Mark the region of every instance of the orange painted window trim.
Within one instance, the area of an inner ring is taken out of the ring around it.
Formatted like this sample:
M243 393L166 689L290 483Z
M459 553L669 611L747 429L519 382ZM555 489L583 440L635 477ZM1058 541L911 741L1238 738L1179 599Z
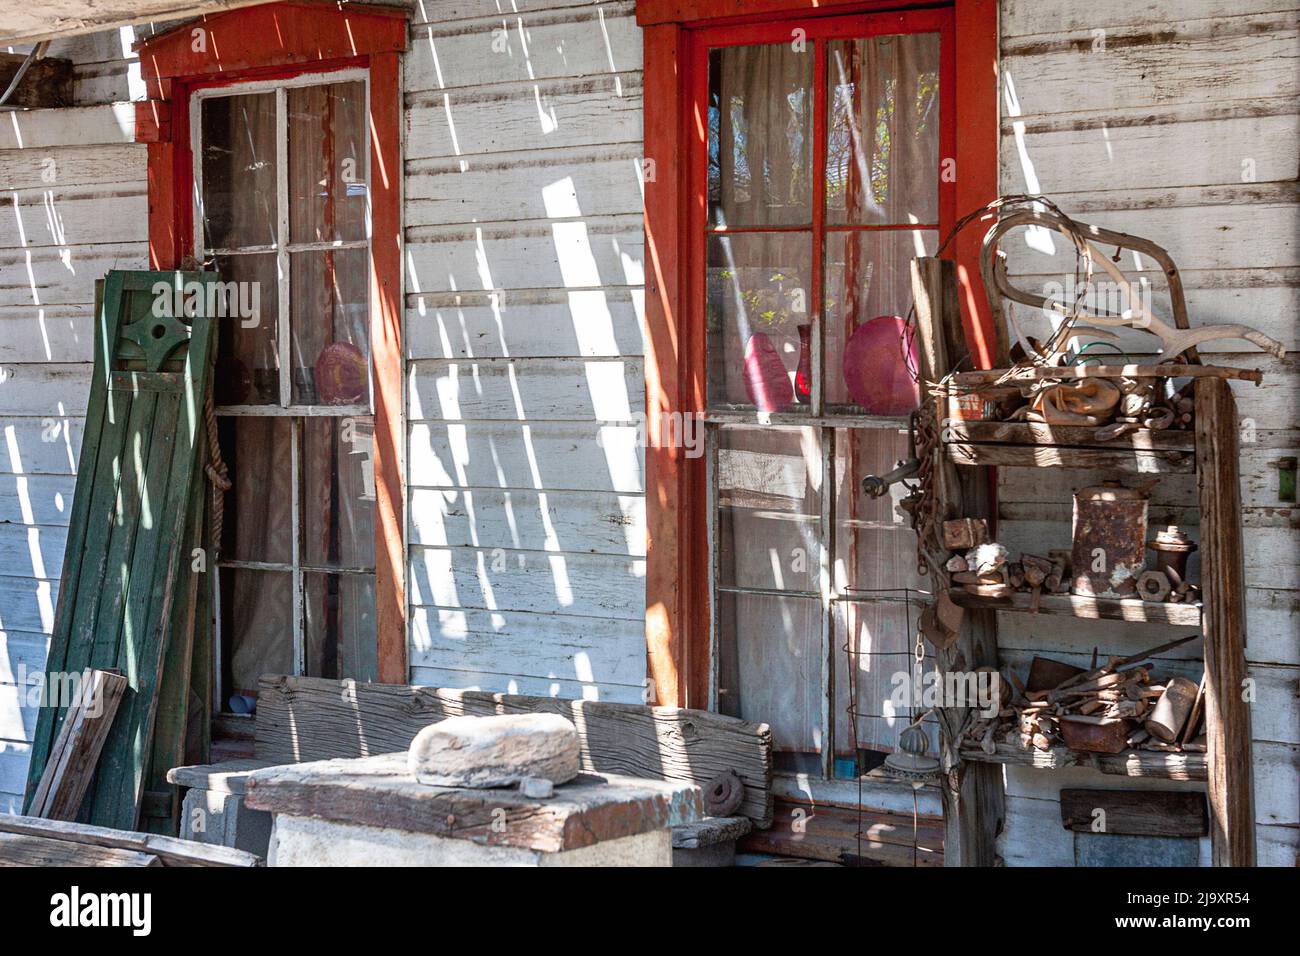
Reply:
M637 0L636 17L643 28L646 281L646 391L647 443L645 459L647 506L646 626L648 676L657 703L707 708L710 670L708 583L712 565L707 542L706 459L688 457L667 423L705 411L704 320L691 307L688 251L697 240L686 227L690 210L706 199L692 193L683 157L691 154L692 139L707 136L707 117L693 114L690 31L707 26L865 13L900 7L892 0ZM998 191L998 0L952 0L955 23L956 217L961 217L996 198ZM990 368L994 352L993 322L979 275L980 230L969 227L952 243L947 254L957 261L964 329L975 364Z
M193 252L192 171L188 103L194 89L357 67L370 70L370 195L371 201L370 284L376 504L376 622L379 681L386 683L407 683L403 469L401 207L401 101L399 56L408 44L406 10L353 4L338 6L289 0L202 16L136 45L149 99L136 107L136 141L148 143L149 256L152 269L172 269Z

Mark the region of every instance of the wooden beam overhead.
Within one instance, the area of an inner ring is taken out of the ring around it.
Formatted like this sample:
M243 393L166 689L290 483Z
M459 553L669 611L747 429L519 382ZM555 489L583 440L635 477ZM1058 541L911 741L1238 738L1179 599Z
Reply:
M44 40L102 31L132 24L161 20L183 19L223 10L253 5L266 0L112 0L92 5L76 0L44 0L40 3L32 3L27 0L0 0L0 45L6 46L32 43Z

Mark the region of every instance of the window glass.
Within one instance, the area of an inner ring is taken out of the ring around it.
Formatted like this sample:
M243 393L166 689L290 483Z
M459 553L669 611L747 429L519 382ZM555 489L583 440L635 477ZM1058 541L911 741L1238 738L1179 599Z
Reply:
M367 184L366 180L367 156L365 84L358 81L287 89L290 240L296 243L359 240L366 239Z
M735 235L711 235L707 241L708 268L706 318L710 404L716 407L751 407L764 412L807 412L811 398L813 320L810 309L811 246L806 233L748 233Z
M809 44L796 49L793 43L732 47L711 52L709 191L709 221L711 226L806 225L811 222L812 196L812 127L814 58Z
M277 224L276 113L275 93L270 92L203 99L201 103L202 148L201 169L203 183L202 208L205 247L210 250L275 245Z
M938 224L939 140L939 81L940 39L937 34L913 34L830 41L827 54L828 124L826 187L827 220L834 224Z
M295 252L290 254L292 363L294 369L292 403L302 405L363 405L369 403L370 362L368 296L369 270L367 249L361 248Z

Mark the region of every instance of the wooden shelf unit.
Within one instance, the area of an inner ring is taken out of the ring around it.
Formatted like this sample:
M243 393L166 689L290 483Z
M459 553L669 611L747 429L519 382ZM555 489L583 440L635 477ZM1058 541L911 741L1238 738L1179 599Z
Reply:
M1254 866L1256 861L1250 714L1240 689L1246 676L1245 590L1239 479L1238 416L1228 379L1260 380L1259 372L1201 366L1156 367L1028 369L1006 376L1006 370L956 373L949 356L959 354L964 336L956 304L956 279L951 261L916 259L913 274L921 368L926 382L952 381L962 386L991 384L1005 377L1012 381L1070 379L1109 375L1192 378L1195 408L1190 430L1140 431L1098 442L1093 428L1066 428L1019 422L948 420L945 399L933 398L942 435L932 469L937 519L994 515L986 466L1112 469L1131 474L1196 473L1201 534L1202 604L1186 605L1080 599L1062 595L1042 595L1039 613L1130 622L1199 626L1204 637L1206 754L1128 751L1115 756L1079 753L1060 747L1040 752L1000 743L993 755L963 747L959 756L976 767L1008 763L1050 769L1088 765L1104 773L1205 781L1210 808L1212 855L1215 866ZM1004 798L1001 786L978 772L971 781L944 789L947 834L961 841L959 860L964 863L987 860ZM940 670L998 662L996 611L1030 612L1031 595L1014 593L1006 598L982 598L952 587L949 597L968 609L958 644L937 656ZM939 711L945 730L960 726L961 712ZM928 549L946 554L940 542L924 542ZM945 574L932 586L947 587Z
M1205 781L1208 777L1208 761L1205 753L1181 753L1139 750L1127 750L1117 754L1100 754L1075 751L1060 745L1045 751L1000 742L994 754L986 754L976 746L962 747L962 759L980 763L1006 764L1053 770L1068 767L1089 767L1105 774L1121 776L1176 780Z

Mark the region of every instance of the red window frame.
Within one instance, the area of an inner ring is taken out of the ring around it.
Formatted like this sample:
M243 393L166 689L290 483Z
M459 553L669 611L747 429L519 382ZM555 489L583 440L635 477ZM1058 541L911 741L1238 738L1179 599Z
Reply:
M707 210L708 47L790 41L792 28L803 27L809 39L864 34L867 23L894 24L903 32L939 31L955 50L941 79L941 157L955 159L956 181L940 186L940 239L958 218L997 197L997 0L959 0L941 7L884 12L897 2L853 0L637 0L637 18L643 28L646 184L645 213L647 284L646 315L647 667L658 703L707 708L710 664L708 585L711 563L707 541L707 469L704 457L690 458L675 444L669 422L705 412L704 234ZM980 240L976 230L965 230L944 254L957 261L964 325L972 356L980 367L991 367L995 337L978 269ZM820 243L814 243L814 308L820 310ZM820 184L814 206L813 234L820 234L823 214ZM824 116L816 116L816 150L824 154ZM813 82L824 87L824 61Z
M149 255L152 269L175 269L193 250L193 170L189 123L189 98L196 89L360 67L369 71L371 241L370 246L371 345L374 410L376 628L379 681L386 683L407 682L403 469L401 203L401 124L400 55L407 47L407 12L401 9L350 4L344 7L288 0L204 16L137 44L149 101L137 103L135 139L148 145ZM194 32L204 30L201 43Z

